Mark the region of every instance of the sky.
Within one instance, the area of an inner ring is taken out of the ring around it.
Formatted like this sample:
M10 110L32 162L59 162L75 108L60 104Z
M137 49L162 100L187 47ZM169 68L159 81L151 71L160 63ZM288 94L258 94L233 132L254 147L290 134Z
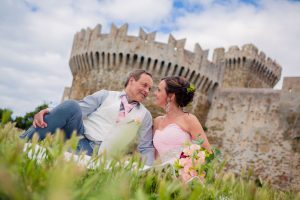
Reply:
M140 26L147 32L156 31L156 41L167 43L170 32L177 39L187 38L185 48L192 51L195 43L199 43L202 49L209 49L209 59L211 60L213 49L224 46L226 50L234 44L240 47L244 44L252 43L260 50L273 59L283 67L281 81L274 87L279 90L282 85L282 78L289 76L300 76L300 1L276 0L163 0L34 0L0 0L0 108L8 108L12 110L14 116L24 115L43 103L57 105L61 100L64 88L72 85L72 76L68 63L74 35L83 28L93 28L98 24L102 24L102 32L109 33L112 22L119 27L125 23L129 24L128 34L137 36Z

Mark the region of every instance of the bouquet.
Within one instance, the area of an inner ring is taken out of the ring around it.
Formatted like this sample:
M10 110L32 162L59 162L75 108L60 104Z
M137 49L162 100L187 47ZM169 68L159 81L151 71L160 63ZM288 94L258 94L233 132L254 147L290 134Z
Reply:
M187 145L183 150L181 153L179 158L175 160L174 164L175 174L176 176L180 178L185 182L190 182L188 181L195 179L193 178L197 178L202 182L203 182L209 167L209 163L213 160L215 156L214 153L210 153L200 145L204 142L203 141L202 139L198 139L191 144L187 144Z

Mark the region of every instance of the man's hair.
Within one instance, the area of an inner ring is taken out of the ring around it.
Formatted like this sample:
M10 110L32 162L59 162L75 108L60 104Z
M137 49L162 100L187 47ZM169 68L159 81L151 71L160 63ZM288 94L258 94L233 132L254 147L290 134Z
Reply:
M125 82L124 86L127 87L129 81L132 76L137 82L139 80L142 74L144 74L149 75L152 79L152 74L146 71L147 70L140 69L136 69L138 70L135 70L129 73L125 81Z

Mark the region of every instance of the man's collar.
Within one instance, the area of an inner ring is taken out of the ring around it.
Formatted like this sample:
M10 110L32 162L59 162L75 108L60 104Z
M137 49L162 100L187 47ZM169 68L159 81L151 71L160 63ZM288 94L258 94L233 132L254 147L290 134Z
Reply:
M121 97L125 95L127 96L125 91L123 90L122 90L119 96Z
M122 90L119 96L121 99L122 96L126 96L126 97L128 101L128 96L125 91L126 90ZM137 103L137 106L140 106L140 102L135 101L133 102Z

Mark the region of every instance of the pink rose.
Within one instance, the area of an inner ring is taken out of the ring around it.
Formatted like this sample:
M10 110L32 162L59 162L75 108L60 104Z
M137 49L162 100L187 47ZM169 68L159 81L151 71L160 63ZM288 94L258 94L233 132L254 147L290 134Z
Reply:
M191 166L187 165L185 165L183 169L185 173L189 173Z
M198 175L197 171L195 170L190 170L190 175L193 177Z
M199 151L197 155L199 158L198 159L201 164L204 164L205 162L205 152L201 151L200 152Z
M188 158L183 158L179 159L179 163L182 167L183 166L186 164L186 159Z
M200 150L201 147L200 146L196 144L192 144L192 146L191 144L189 148L193 151L193 152L197 150Z
M182 174L181 176L184 182L185 181L186 182L187 181L192 177L187 173Z
M184 174L184 170L183 169L179 169L178 172L179 176L180 175Z
M184 167L186 165L191 165L192 163L192 162L191 158L185 157L187 158L183 158L179 159L179 164Z
M193 155L193 151L188 147L183 149L184 155L188 156L192 156Z

